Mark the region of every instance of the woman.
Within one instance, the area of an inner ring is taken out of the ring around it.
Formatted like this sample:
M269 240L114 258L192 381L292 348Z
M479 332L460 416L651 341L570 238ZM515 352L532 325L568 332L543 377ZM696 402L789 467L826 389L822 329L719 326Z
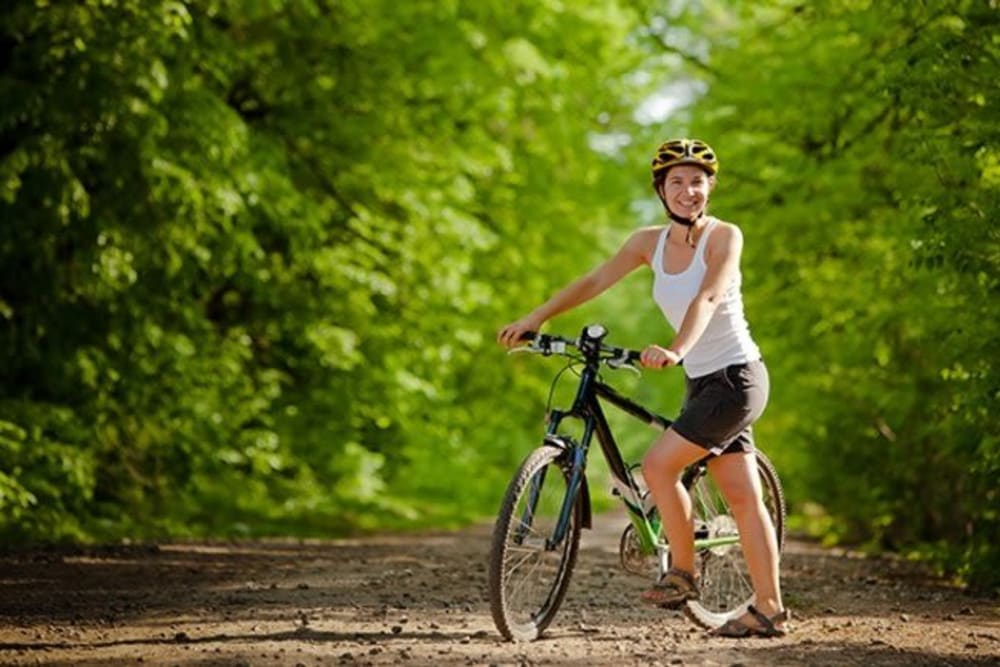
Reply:
M755 604L740 618L731 620L713 632L728 637L785 635L788 614L782 607L778 568L778 548L774 528L764 505L757 472L751 425L764 411L768 394L768 374L744 318L739 265L743 239L738 227L705 214L720 164L712 148L700 140L681 139L664 142L652 161L653 186L671 221L666 225L636 230L614 256L573 282L523 318L501 328L497 341L509 347L516 345L524 332L538 331L544 322L601 294L640 265L650 265L654 274L653 297L677 334L668 346L650 345L642 351L641 364L653 369L684 363L687 393L681 413L672 426L654 443L643 460L642 472L660 513L671 554L671 568L642 598L670 609L698 597L698 578L695 572L691 500L679 477L686 466L709 456L708 468L733 510L755 592Z

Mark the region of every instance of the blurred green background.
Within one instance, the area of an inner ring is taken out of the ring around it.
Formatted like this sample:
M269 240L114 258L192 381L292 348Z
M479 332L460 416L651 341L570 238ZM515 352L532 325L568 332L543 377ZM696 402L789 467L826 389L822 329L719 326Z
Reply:
M781 470L797 527L818 537L921 557L977 588L1000 586L1000 317L1000 109L1000 7L991 0L879 3L860 0L788 1L332 0L96 0L65 2L14 0L0 16L0 531L5 544L198 536L333 535L372 530L453 526L490 518L516 465L538 441L555 360L508 356L493 343L496 330L614 251L634 228L664 219L649 187L648 164L656 145L667 137L698 136L717 148L722 166L712 212L743 227L745 296L750 323L772 371L773 397L758 438ZM550 324L551 331L572 335L586 322L603 321L617 344L638 347L671 335L650 297L650 275L642 270L591 304ZM683 380L672 372L610 378L614 384L670 415L677 411ZM637 462L654 433L618 419L628 457Z

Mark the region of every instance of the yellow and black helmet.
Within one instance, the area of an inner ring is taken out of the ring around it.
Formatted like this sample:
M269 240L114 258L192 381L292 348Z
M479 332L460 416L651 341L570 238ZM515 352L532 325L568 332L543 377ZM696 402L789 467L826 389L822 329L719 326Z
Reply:
M660 145L652 161L652 173L654 180L663 174L671 167L683 164L692 164L700 167L711 175L717 174L719 169L719 163L714 150L705 142L695 139L674 139L667 141Z

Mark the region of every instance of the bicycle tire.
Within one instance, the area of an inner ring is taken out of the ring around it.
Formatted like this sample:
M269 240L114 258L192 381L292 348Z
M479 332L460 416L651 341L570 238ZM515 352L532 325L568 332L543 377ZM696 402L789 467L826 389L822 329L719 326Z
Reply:
M577 557L583 518L583 507L579 495L574 499L567 531L560 544L549 544L564 499L569 491L569 467L565 462L565 450L559 447L543 446L533 451L524 461L508 486L494 527L489 572L489 592L491 611L497 629L506 639L514 641L531 641L538 638L553 620L564 598ZM531 517L525 511L533 489L537 490L537 504Z
M710 629L718 627L730 619L742 615L753 601L753 591L741 545L737 543L696 551L696 569L700 576L700 598L686 602L685 612L697 624ZM703 475L694 482L689 490L692 500L692 511L696 530L708 531L709 536L737 535L736 524L728 505L709 475ZM758 450L755 455L764 502L774 526L779 553L784 546L786 514L785 498L777 472L768 458Z

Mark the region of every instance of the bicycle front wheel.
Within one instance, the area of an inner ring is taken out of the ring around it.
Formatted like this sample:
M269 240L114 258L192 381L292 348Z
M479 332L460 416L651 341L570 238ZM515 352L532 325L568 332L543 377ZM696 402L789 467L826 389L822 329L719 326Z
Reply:
M707 628L719 627L728 620L742 615L753 601L753 588L739 539L736 522L724 497L709 475L701 474L689 488L696 539L696 568L700 576L700 598L687 602L686 613L697 623ZM784 496L777 473L768 458L759 449L756 453L757 470L764 503L775 531L779 553L784 543L786 509Z
M562 534L558 534L560 512L570 492L569 483L569 466L564 448L544 446L535 450L523 463L508 487L494 528L489 575L489 590L492 616L500 633L509 640L530 641L539 637L553 619L565 595L578 552L583 510L579 495L571 499L571 509Z

